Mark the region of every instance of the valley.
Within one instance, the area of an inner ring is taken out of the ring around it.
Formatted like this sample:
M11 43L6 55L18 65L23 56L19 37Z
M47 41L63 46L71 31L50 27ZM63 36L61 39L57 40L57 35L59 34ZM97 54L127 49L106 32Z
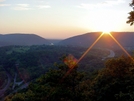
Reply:
M81 57L92 43L93 39L95 40L99 34L95 34L95 36L91 36L94 34L88 33L90 34L86 34L63 40L47 40L47 42L52 43L54 44L45 44L43 43L39 45L37 44L21 45L15 45L1 46L0 49L0 73L4 72L6 76L4 81L6 81L2 84L0 91L0 95L1 99L5 98L7 95L11 95L24 90L28 88L30 84L36 82L37 79L51 70L57 70L57 64L61 64L65 65L63 58L67 57L70 54L77 60ZM127 56L124 52L114 41L109 38L109 36L103 36L82 59L77 65L78 66L77 71L79 72L83 72L90 75L93 73L105 68L105 62L110 59L115 58L122 56ZM130 55L133 55L133 46L132 44L131 46L129 42L123 42L119 40L122 45L128 51ZM89 37L92 37L91 40L89 40ZM67 42L72 42L68 44L67 43ZM89 35L88 37L86 36Z

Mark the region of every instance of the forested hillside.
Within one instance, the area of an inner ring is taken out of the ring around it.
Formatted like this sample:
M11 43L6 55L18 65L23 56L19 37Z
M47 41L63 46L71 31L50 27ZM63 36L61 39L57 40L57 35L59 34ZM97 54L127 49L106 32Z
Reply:
M96 96L101 94L95 89L100 89L100 93L104 89L109 89L103 87L103 84L107 83L104 87L110 87L111 83L109 83L115 81L122 84L117 84L118 85L122 85L123 80L121 82L115 77L119 75L119 80L129 79L132 75L127 74L132 74L133 70L133 62L128 58L123 57L115 59L109 60L110 57L109 56L111 50L107 49L96 48L92 48L79 62L75 67L75 68L70 70L72 64L79 60L82 55L86 52L88 48L73 46L66 46L44 45L35 45L33 46L6 46L0 48L0 98L2 99L6 97L6 101L11 101L9 100L17 101L21 101L19 100L25 101L30 100L37 101L41 101L45 99L47 101L73 101L77 99L81 101L91 99L91 101L96 101ZM115 53L115 57L123 55L125 56L122 50L113 50ZM118 97L122 96L117 91ZM99 84L101 79L103 83L99 85ZM107 82L102 80L104 79L108 80ZM126 87L130 85L125 84ZM97 100L100 101L106 101L104 100ZM100 87L102 88L95 88ZM130 53L133 54L133 52ZM122 93L125 93L121 91Z
M55 69L59 68L55 65L58 64L64 64L64 61L61 59L63 58L70 55L74 57L77 61L87 49L87 48L80 47L64 46L44 45L36 45L32 46L9 46L1 47L0 50L0 89L1 87L0 94L1 99L2 97L14 92L16 92L20 89L24 88L28 86L30 82L32 82L43 74L44 74L50 70L51 69ZM103 49L95 48L96 49L91 49L89 53L87 53L85 57L79 62L77 70L89 73L97 70L104 67L104 64L105 60L102 60L103 58L108 56L109 55L109 51L107 49Z
M121 58L112 59L108 60L105 65L105 68L102 69L89 75L88 75L84 72L78 72L77 69L79 67L75 66L71 72L69 67L63 64L61 65L57 65L59 69L54 69L50 71L43 75L34 82L29 85L28 88L23 90L18 93L12 94L7 97L6 97L5 101L133 101L134 99L134 62L132 59L124 57L119 57ZM66 72L70 71L68 74Z

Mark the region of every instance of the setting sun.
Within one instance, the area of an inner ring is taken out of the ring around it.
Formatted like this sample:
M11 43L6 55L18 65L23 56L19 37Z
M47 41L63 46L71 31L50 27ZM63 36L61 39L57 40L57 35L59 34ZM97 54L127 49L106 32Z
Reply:
M89 32L121 32L134 31L134 28L129 26L126 22L127 21L128 13L131 9L128 4L130 3L129 0L84 0L86 1L78 0L73 1L69 0L57 0L59 1L53 0L0 0L0 15L1 13L0 20L0 28L1 28L0 32L1 34L14 33L34 33L44 38L53 39L63 39L77 35L78 35Z
M115 21L110 21L110 19L106 18L102 18L104 19L101 19L95 23L92 24L94 28L94 30L97 30L103 32L110 32L116 30L116 23L113 22ZM98 23L97 24L97 22L98 22Z
M110 34L110 32L108 31L103 31L102 34Z
M117 12L113 12L112 15L109 11L105 10L102 12L100 12L96 14L92 13L91 17L92 18L88 20L90 20L90 25L91 23L90 29L91 27L93 31L108 32L116 31L120 31L121 30L121 26L122 26L120 21L118 20L120 19L118 15L117 17L113 15L117 15Z

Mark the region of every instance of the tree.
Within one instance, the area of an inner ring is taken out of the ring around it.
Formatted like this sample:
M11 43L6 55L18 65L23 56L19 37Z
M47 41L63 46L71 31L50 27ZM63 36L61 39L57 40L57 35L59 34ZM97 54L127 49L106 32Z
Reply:
M97 77L93 80L91 84L92 84L90 88L89 98L93 99L91 100L94 101L134 101L134 73L133 75L134 69L134 61L133 61L129 58L123 57L122 57L115 59L111 59L106 62L106 68L105 68L99 72Z
M131 2L130 5L133 9L130 13L129 11L128 21L125 23L131 24L129 25L133 25L134 23L134 0L132 0L132 4Z
M57 64L55 65L59 68L57 69L51 69L50 71L43 75L39 78L33 83L31 83L26 91L27 92L17 93L15 94L7 97L5 100L6 101L19 101L17 100L26 101L74 101L74 100L78 101L78 100L82 101L81 92L78 92L77 84L78 86L80 82L81 82L84 75L85 74L77 72L77 66L64 78L63 78L66 73L70 68L67 65L63 64L57 65Z

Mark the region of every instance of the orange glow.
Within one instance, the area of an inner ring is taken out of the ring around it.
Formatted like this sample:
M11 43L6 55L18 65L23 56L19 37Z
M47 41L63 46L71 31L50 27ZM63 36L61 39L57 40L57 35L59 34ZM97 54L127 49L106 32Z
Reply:
M69 54L64 60L64 63L70 68L72 68L76 65L77 61L77 60L73 55Z
M110 32L108 31L103 31L103 34L110 34Z

